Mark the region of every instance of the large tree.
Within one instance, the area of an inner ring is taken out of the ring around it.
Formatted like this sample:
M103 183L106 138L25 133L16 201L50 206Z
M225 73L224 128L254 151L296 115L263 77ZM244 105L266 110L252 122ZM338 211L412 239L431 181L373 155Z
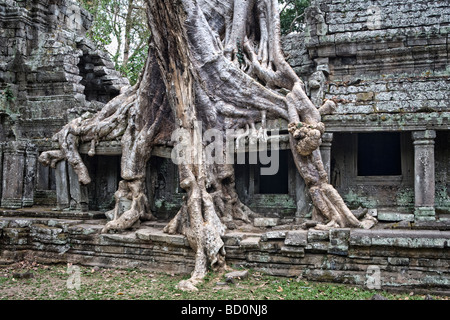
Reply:
M348 227L370 227L374 221L359 221L347 207L338 193L330 184L318 149L325 129L321 119L321 113L331 111L336 103L329 101L319 108L313 105L305 92L303 83L286 61L281 49L278 4L276 0L175 0L171 1L148 1L146 11L152 36L145 68L137 84L123 92L92 117L75 119L54 136L61 149L41 153L40 162L53 165L65 158L76 171L82 184L90 183L89 173L78 152L79 143L91 142L90 156L95 155L95 145L100 141L120 138L122 144L121 181L115 194L116 206L113 211L114 219L106 224L103 231L128 229L139 219L153 219L145 192L146 164L154 147L168 144L174 131L184 132L183 161L178 162L180 185L187 193L181 208L176 216L169 222L164 231L171 234L180 233L185 235L195 253L195 267L190 279L179 284L181 289L195 290L195 285L203 279L209 267L220 268L225 267L225 252L222 237L230 221L249 223L255 214L239 200L235 188L234 168L230 163L208 163L205 145L200 142L199 132L214 128L225 132L229 129L254 128L255 122L281 118L287 120L292 154L297 168L307 186L317 214L326 221L317 228ZM121 199L130 199L130 209L121 214L119 203Z

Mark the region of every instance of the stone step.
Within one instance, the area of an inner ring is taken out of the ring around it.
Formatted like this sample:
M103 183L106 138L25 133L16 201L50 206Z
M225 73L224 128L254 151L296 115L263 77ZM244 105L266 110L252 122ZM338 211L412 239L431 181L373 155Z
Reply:
M226 246L240 246L241 242L246 239L250 237L261 237L261 235L257 233L241 232L232 231L227 233L222 237L222 238Z
M177 246L182 246L189 247L189 243L186 237L182 235L172 235L165 233L160 229L148 227L145 228L142 228L136 231L136 237L141 240L148 241L162 242L165 243Z
M250 236L250 237L243 239L240 243L240 247L246 249L258 249L261 238L262 237L256 236Z

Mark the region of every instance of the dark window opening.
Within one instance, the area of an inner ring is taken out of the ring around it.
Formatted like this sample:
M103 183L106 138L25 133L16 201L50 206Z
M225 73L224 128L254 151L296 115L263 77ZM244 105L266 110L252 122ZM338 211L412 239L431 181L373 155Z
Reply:
M259 194L288 194L288 162L289 150L268 150L268 155L272 161L273 159L272 154L274 152L279 152L279 162L278 169L274 175L261 175L261 168L269 168L272 164L270 163L266 165L258 164L256 167L255 175L256 181L259 185Z
M357 160L358 176L393 176L402 174L401 161L401 144L400 133L360 133L358 136L358 149Z

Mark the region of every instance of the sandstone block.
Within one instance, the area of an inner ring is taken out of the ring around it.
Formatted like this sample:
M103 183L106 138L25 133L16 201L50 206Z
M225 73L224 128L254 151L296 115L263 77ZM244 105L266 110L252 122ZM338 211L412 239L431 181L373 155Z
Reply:
M297 230L295 231L290 231L287 233L285 241L284 240L285 245L294 246L300 246L304 247L307 245L308 239L308 231L304 230Z

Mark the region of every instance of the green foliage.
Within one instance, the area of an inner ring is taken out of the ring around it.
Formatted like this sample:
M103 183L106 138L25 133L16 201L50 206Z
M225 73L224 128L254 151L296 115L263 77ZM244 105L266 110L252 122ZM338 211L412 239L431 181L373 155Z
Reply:
M5 101L10 102L14 102L16 98L14 94L14 93L9 85L8 84L4 90L0 92L0 95Z
M148 50L148 40L150 36L150 31L148 27L145 11L145 4L144 0L79 0L82 4L93 16L93 24L88 34L95 43L109 53L112 60L115 64L116 69L129 79L131 84L135 84L144 66Z
M136 83L142 70L143 70L148 53L148 45L147 43L141 47L136 49L132 57L128 61L127 66L119 65L118 70L127 77L132 85Z
M131 84L135 84L144 66L148 51L148 40L151 34L147 24L147 20L145 12L145 0L78 0L93 16L93 24L87 35L99 46L110 53L111 58L115 64L116 69L129 79ZM303 20L303 13L306 7L310 5L310 0L279 0L281 28L282 35L290 32L302 30ZM243 64L243 58L239 60ZM129 46L129 50L125 49Z
M303 30L304 15L304 11L310 4L310 0L279 0L280 10L280 16L281 34L287 34L291 32L299 32Z

